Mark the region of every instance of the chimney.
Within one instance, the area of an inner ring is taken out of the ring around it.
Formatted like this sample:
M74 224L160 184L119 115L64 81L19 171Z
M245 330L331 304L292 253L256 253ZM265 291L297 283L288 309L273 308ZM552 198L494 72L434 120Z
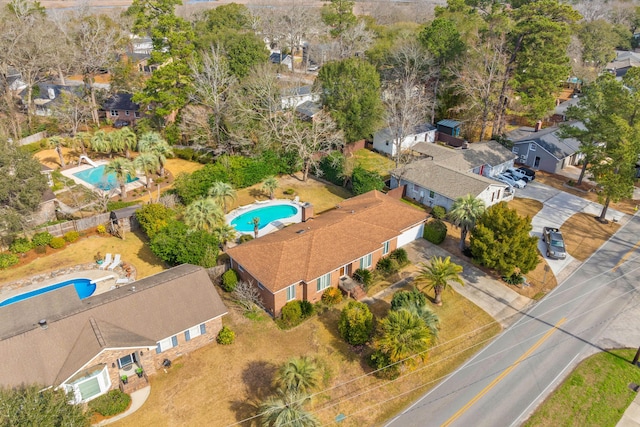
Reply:
M314 214L314 210L312 204L307 202L303 205L302 206L302 222L305 222L313 218Z
M542 121L540 120L538 120L535 125L534 130L536 132L540 131L542 128Z
M48 88L48 96L50 100L56 99L55 98L55 92L53 88Z

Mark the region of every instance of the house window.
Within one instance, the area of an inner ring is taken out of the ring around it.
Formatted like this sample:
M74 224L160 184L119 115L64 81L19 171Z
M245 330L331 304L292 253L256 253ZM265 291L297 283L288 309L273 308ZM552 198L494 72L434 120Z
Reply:
M177 338L177 336L174 336L167 338L158 342L156 349L156 354L157 354L161 353L178 345Z
M383 249L382 254L385 255L389 253L390 246L390 242L388 241L387 241L383 243Z
M122 369L133 364L136 360L135 361L135 356L134 354L130 354L120 358L117 360L118 366L121 370Z
M264 285L260 282L258 282L258 288L262 290L266 289L265 288Z
M245 271L242 267L241 265L237 264L236 264L237 266L237 270L238 268L239 272L244 273Z
M185 341L189 341L194 338L203 334L206 333L206 326L203 322L203 324L198 325L191 328L186 331L185 332Z
M290 301L295 299L296 297L296 285L292 285L287 288L286 289L287 297L287 301Z
M110 113L111 117L115 117L119 116L119 112L116 110L110 110Z
M536 145L532 143L530 145L530 151L536 151Z
M512 149L512 151L514 154L518 154L519 150L518 152L518 147L514 146Z
M130 111L129 110L125 110L125 116L129 116L130 115Z
M140 113L138 112L134 112L134 117L136 118L140 118Z
M324 275L317 279L317 292L319 292L329 287L331 283L331 273L328 273Z
M414 142L416 142L418 138L417 134L415 137L414 135Z
M434 199L435 197L435 192L433 191L429 191L429 199Z
M365 269L371 267L372 263L372 254L368 254L360 259L360 269Z

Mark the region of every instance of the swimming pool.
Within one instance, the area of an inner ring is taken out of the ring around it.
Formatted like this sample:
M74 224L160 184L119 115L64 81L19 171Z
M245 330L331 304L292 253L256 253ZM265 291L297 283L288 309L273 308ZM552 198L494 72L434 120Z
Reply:
M106 191L119 187L115 174L111 173L105 175L104 170L106 165L101 165L96 167L79 172L73 173L74 176L96 187ZM133 182L139 179L136 177L127 176L127 183Z
M260 218L259 229L262 229L273 221L288 218L295 215L298 211L297 207L287 204L281 204L277 205L256 208L242 214L231 221L231 225L241 232L254 232L253 218L257 217Z
M17 295L0 302L0 307L8 305L17 302L61 288L66 286L73 285L80 299L86 298L92 295L96 290L96 286L90 279L82 278L76 278L42 288Z

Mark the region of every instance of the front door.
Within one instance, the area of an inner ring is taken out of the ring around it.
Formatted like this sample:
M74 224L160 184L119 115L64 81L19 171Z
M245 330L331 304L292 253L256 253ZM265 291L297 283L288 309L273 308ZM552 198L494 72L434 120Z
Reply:
M534 168L538 168L540 163L541 158L536 156L534 162Z
M345 266L344 266L340 268L340 277L346 276L345 275Z

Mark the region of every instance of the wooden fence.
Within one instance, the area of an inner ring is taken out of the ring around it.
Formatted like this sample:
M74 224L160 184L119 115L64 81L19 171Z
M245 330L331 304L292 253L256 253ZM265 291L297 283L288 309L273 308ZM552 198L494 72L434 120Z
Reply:
M97 215L80 219L68 221L63 223L56 224L36 230L39 232L46 231L54 236L59 237L70 231L76 231L78 232L97 227L99 225L109 223L110 213L104 213Z

